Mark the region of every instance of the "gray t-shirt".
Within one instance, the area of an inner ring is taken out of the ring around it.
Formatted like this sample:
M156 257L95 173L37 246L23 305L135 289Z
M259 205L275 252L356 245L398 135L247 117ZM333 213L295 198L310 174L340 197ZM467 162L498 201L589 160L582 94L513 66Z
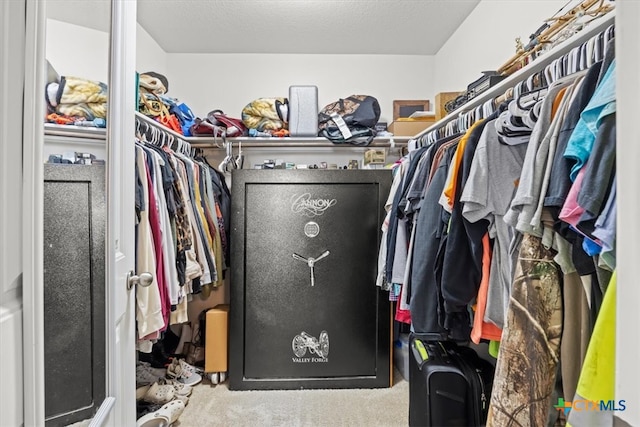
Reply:
M548 190L555 151L562 124L572 100L576 89L578 89L582 80L582 76L576 79L575 83L567 88L560 105L557 111L548 134L545 138L546 144L539 147L536 163L541 163L544 165L543 174L541 181L541 188L538 193L537 207L529 219L529 225L535 229L542 229L542 211L544 203L544 197Z
M560 90L572 84L577 76L573 75L554 82L549 89L542 107L540 116L532 132L524 162L517 191L511 203L511 207L505 216L505 222L520 231L542 237L542 228L531 226L531 220L538 205L545 170L550 139L551 115L554 101ZM541 161L543 157L545 161Z
M509 254L509 247L514 231L503 219L504 214L508 211L512 198L516 190L528 144L507 145L500 142L493 121L485 127L475 152L469 176L460 199L464 204L463 216L472 223L486 218L489 222L489 236L494 239L494 248L490 273L485 319L503 328L512 280L511 273L511 262Z

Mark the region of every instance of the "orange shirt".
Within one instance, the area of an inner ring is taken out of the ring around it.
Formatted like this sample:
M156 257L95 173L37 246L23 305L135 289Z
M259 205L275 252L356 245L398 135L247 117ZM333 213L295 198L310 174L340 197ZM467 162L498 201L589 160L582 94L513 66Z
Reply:
M483 252L482 257L482 276L480 286L478 293L474 317L473 328L471 332L471 339L474 343L479 344L481 338L500 342L502 330L494 324L484 321L484 316L486 308L491 260L491 249L490 247L488 233L485 233L482 239Z
M457 178L463 157L465 147L470 136L475 127L484 122L484 118L475 122L462 137L458 145L450 166L451 173L450 174L451 178L448 180L443 191L444 196L448 202L449 207L452 208L454 204L454 201L457 184Z
M552 107L551 116L551 120L553 120L562 101L566 92L567 88L565 87L560 90L557 94L554 100Z

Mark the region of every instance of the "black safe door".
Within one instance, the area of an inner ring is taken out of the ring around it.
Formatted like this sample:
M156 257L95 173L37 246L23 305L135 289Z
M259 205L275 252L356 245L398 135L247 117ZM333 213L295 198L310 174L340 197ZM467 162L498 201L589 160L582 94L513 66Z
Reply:
M359 171L251 171L250 175L268 179L274 175L290 174L286 182L254 182L250 180L244 183L243 236L243 257L235 256L233 260L243 259L243 284L232 275L232 290L231 360L242 360L242 388L263 388L368 386L362 379L369 379L371 386L387 386L389 382L389 307L386 295L375 286L381 221L381 206L387 196L381 191L380 176L388 193L389 171ZM242 354L237 354L234 341L242 328ZM239 365L231 362L230 371L232 389L239 375L234 368ZM243 300L243 318L234 317L237 302ZM234 175L234 189L238 182L238 175Z
M106 387L105 270L105 234L106 230L105 167L101 165L78 165L44 164L44 341L45 425L49 427L64 426L93 417L105 398Z

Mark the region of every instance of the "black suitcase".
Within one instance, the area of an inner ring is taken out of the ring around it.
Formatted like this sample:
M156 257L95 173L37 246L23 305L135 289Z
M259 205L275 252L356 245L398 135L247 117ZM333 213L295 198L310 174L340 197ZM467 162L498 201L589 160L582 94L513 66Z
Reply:
M458 346L454 343L424 341L412 335L410 339L409 385L410 389L409 426L436 427L458 426L463 427L483 426L486 422L495 367L489 362L480 358L474 350L468 347Z

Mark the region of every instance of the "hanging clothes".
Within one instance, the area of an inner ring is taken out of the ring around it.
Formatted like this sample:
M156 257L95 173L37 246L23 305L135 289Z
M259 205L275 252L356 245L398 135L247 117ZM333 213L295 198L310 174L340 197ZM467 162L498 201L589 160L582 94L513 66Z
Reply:
M616 276L615 271L607 288L599 316L594 329L578 384L576 393L572 400L604 401L608 403L614 400L614 407L624 410L625 402L620 400L615 402L615 385L616 313ZM603 426L613 425L614 410L585 411L570 411L567 426L580 426L584 425Z
M522 242L507 314L506 324L502 336L494 380L494 384L500 385L493 389L487 423L487 427L511 425L545 426L547 422L557 366L559 359L560 340L562 329L562 301L560 287L560 270L553 260L555 253L543 246L541 238L531 235L525 235Z
M616 209L615 164L615 63L612 39L604 50L569 61L561 58L539 80L546 86L536 88L528 81L513 89L512 97L494 111L496 104L468 111L420 140L422 146L400 161L387 204L388 213L383 228L387 233L379 255L379 282L390 281L388 289L399 296L399 307L408 310L412 330L423 340L500 341L488 425L546 425L559 415L551 398L560 396L568 401L581 392L578 382L587 353L587 348L615 263L615 215ZM455 130L465 133L444 139Z
M512 281L511 270L511 260L509 249L514 233L512 228L503 220L518 185L528 144L509 145L502 143L499 139L495 120L486 126L476 149L467 183L460 197L462 214L469 223L478 224L476 227L482 232L488 232L493 242L492 264L488 287L487 302L484 314L484 320L500 328L504 327L505 308L508 301Z
M442 295L436 284L435 268L438 250L449 220L449 215L438 202L444 188L449 167L455 153L459 138L443 149L443 155L438 164L432 164L431 169L436 170L429 184L425 189L423 200L415 227L415 239L422 243L414 247L412 257L411 292L409 304L414 332L418 333L425 339L441 340L447 338L447 332L442 323L438 313L443 313L442 306Z
M138 336L140 340L138 346L141 351L151 350L150 340L155 340L171 324L188 322L187 301L200 292L204 295L213 287L222 285L224 272L228 267L228 254L229 238L225 223L229 224L230 193L223 178L202 158L196 159L173 150L166 144L153 144L140 139L136 143L136 268L140 271L154 271L154 280L151 286L138 288L136 296Z
M144 154L142 148L136 146L136 163L139 174L139 186L142 190L141 194L142 199L138 201L139 211L139 219L137 227L136 246L136 271L156 272L156 262L154 242L149 216L153 206L149 204L149 191ZM146 287L136 287L136 319L139 340L164 327L164 320L160 292L160 286L157 280L158 275L154 273L151 285Z

